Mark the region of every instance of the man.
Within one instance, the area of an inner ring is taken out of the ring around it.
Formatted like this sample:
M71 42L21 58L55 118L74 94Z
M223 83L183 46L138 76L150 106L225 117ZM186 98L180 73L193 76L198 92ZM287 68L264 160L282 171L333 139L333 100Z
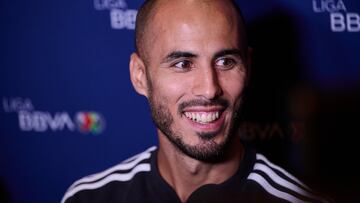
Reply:
M243 146L238 135L237 120L247 76L250 59L247 47L244 24L240 11L232 0L159 0L155 1L146 1L139 11L136 26L136 42L137 52L131 55L130 64L131 80L136 91L148 99L151 109L152 116L158 131L159 147L153 147L101 173L86 177L76 182L69 188L62 201L66 203L81 202L228 202L326 202L313 194L311 190L298 180L279 167L271 163L263 156Z

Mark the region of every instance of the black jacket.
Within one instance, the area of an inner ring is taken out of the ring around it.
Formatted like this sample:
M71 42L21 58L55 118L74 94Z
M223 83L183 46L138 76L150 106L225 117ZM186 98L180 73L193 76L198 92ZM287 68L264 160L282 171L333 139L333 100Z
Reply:
M63 198L62 203L179 203L181 202L177 195L170 185L160 176L157 166L157 147L152 147L147 150L103 172L86 177L75 182L68 190ZM263 155L255 153L256 152L247 148L245 155L236 174L221 184L209 184L202 186L192 193L187 202L190 203L210 203L214 202L222 203L243 202L247 203L252 202L266 203L277 202L327 202L326 200L314 195L309 188L283 169L267 160Z

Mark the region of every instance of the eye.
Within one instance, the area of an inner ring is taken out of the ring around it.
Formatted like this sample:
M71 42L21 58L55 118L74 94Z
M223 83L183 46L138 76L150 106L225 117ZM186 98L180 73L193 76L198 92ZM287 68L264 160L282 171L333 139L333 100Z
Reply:
M230 58L221 58L217 60L216 60L215 64L217 68L224 69L226 70L229 69L233 68L237 63L238 62L234 59Z
M174 67L177 69L180 69L185 71L186 70L190 70L193 66L192 62L188 60L184 60L177 62L172 65Z

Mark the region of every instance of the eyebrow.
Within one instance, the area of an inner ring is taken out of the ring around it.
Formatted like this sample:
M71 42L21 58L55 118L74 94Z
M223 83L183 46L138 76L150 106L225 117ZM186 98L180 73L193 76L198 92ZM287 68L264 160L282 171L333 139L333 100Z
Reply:
M228 55L234 55L242 57L243 56L243 52L239 49L226 49L222 50L216 53L214 56L215 59L221 57Z
M170 53L162 60L162 64L163 63L169 62L175 59L181 58L185 57L183 58L194 58L198 56L198 55L195 54L190 52L182 51L175 51Z

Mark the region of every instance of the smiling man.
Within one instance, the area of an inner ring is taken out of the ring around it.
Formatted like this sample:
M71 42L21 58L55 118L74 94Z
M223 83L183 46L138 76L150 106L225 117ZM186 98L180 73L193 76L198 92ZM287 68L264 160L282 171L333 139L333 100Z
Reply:
M327 202L314 195L309 188L284 170L268 161L264 156L244 147L238 134L238 114L247 77L250 59L246 40L244 23L240 11L232 0L155 0L145 2L138 12L136 28L136 53L131 54L130 65L131 80L136 91L148 99L153 120L157 128L159 146L151 148L101 173L86 177L76 182L69 188L62 201L67 203L80 202L155 202L227 202Z

